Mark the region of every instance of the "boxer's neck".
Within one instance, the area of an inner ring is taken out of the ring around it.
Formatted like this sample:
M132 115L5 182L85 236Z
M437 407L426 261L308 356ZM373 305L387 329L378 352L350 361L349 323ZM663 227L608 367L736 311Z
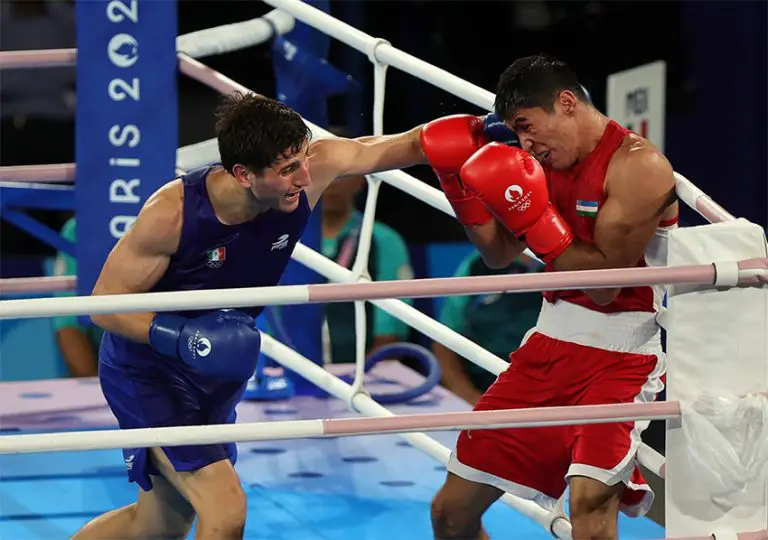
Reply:
M586 106L579 112L579 117L577 121L579 130L578 137L578 162L582 161L596 148L606 129L610 120L596 109L592 107Z
M247 222L268 211L269 207L254 197L250 190L243 189L234 177L224 170L211 172L206 180L206 186L211 204L217 218L222 224L231 226Z

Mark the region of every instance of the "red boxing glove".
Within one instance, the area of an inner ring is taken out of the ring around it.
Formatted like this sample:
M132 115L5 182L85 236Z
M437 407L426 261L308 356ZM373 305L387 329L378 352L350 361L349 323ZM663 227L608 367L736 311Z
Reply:
M497 143L490 143L474 154L462 167L460 174L467 188L477 194L494 216L546 263L558 257L573 242L573 235L569 227L550 202L546 177L541 165L528 153L518 148Z
M459 175L459 171L468 158L487 143L482 119L471 115L454 115L435 120L425 125L422 129L420 136L423 151L440 182L441 188L454 209L457 219L465 226L483 225L491 220L493 216L477 197L466 190Z

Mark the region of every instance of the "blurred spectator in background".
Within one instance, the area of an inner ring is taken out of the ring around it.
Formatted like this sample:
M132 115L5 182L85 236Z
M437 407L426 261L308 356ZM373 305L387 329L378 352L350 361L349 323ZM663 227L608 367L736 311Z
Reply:
M355 259L362 223L362 215L354 206L355 198L366 182L363 176L336 179L324 193L321 201L322 215L322 254L346 268L351 269ZM377 281L412 279L413 273L407 248L403 239L396 231L384 224L375 221L368 268L371 279ZM342 303L330 303L325 305L325 316L329 341L326 349L330 348L328 363L355 363L355 345L354 302ZM407 340L410 332L408 325L366 302L367 325L366 340L366 350L368 354L380 347L392 343Z
M504 360L519 347L527 331L535 326L542 303L542 296L540 292L444 297L439 315L439 321ZM461 357L455 352L434 341L433 351L439 360L443 371L442 386L473 405L493 382L497 376ZM522 254L510 265L502 269L492 269L486 266L477 251L473 250L461 263L453 277L483 276L537 272L545 268L540 262Z
M87 377L96 376L98 372L97 352L103 331L95 325L82 323L77 316L54 317L52 321L58 347L72 377ZM54 274L60 276L77 276L77 264L75 259L64 253L58 252L56 259ZM74 243L76 239L76 221L74 217L68 220L63 227L61 233L63 238ZM57 296L75 296L74 292L57 293Z

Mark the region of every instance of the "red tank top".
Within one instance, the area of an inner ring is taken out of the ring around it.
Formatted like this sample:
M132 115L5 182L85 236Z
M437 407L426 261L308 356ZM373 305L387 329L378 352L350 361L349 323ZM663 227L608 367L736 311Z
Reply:
M597 214L605 200L604 186L607 168L613 155L631 131L610 120L597 145L584 160L567 170L555 170L545 167L551 199L557 210L570 226L575 237L585 243L594 245L594 230ZM606 313L633 311L655 312L653 287L645 287L623 288L616 299L608 305L604 306L597 305L582 291L577 290L544 292L544 298L551 303L561 300L582 306L595 311ZM557 271L550 262L546 267L546 271ZM638 261L638 267L646 266L645 258Z

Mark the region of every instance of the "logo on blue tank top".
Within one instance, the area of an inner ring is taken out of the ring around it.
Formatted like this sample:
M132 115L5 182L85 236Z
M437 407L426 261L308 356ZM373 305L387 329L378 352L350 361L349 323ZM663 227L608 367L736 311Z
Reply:
M223 246L207 251L207 266L213 268L220 268L226 259L226 248Z
M290 235L288 234L282 234L276 241L272 243L271 250L269 251L281 250L288 246Z

